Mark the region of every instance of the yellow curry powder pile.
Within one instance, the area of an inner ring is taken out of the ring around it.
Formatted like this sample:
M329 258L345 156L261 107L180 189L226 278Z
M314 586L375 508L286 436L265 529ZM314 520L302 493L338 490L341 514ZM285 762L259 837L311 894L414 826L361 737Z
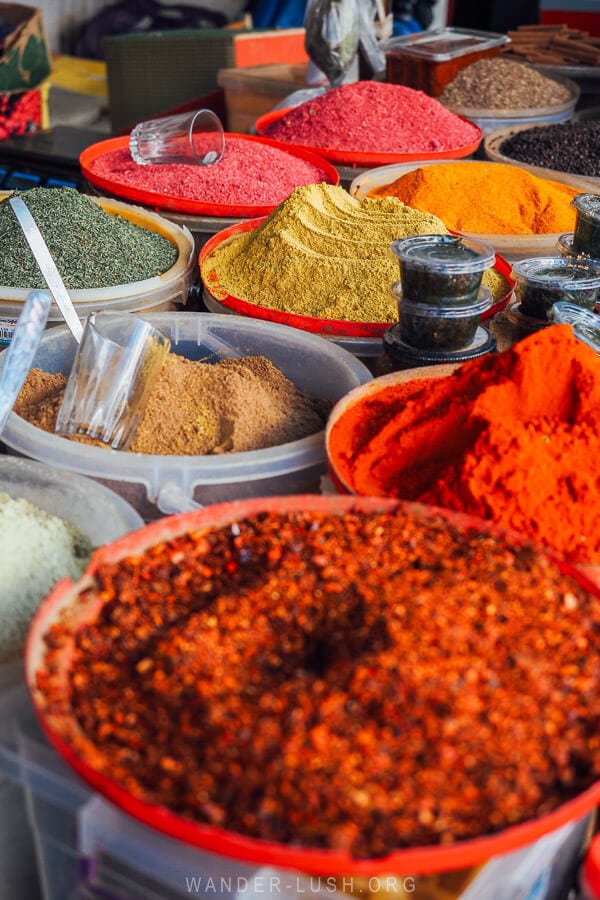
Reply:
M298 188L257 228L233 238L217 247L204 261L201 268L203 281L217 298L228 294L260 306L289 313L330 319L363 322L392 322L398 319L396 303L389 294L390 284L399 279L399 266L390 249L392 241L413 234L448 233L443 221L435 216L415 210L394 198L382 201L352 198L343 188L322 183ZM509 290L506 280L494 270L484 273L484 281L497 301Z
M449 377L415 380L387 387L353 406L337 421L330 434L330 453L340 476L357 494L396 497L441 506L490 520L528 536L576 563L600 564L600 356L574 336L570 325L554 325L528 337L500 355L488 355L464 364Z
M572 198L582 191L561 183L541 178L517 166L492 162L451 162L420 167L408 172L390 184L371 190L368 197L383 199L397 198L418 210L439 216L449 229L490 234L546 234L572 231L575 224L575 211L570 205Z
M220 360L214 364L188 360L171 353L166 359L137 428L128 451L162 455L199 455L256 450L296 440L317 432L323 428L330 406L327 401L311 398L300 391L267 358L259 356ZM14 407L16 413L41 429L53 433L58 412L67 382L67 375L46 373L35 369L29 373Z

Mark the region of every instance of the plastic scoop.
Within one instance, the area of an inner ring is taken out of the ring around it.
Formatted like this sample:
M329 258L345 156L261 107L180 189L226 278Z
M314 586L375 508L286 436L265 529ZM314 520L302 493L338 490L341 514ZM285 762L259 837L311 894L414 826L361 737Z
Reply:
M168 337L145 320L128 313L100 313L89 316L86 320L83 336L73 363L57 419L55 430L58 434L68 437L81 436L107 444L114 449L126 449L132 438L150 391L170 350L170 341Z
M129 146L131 157L137 165L157 164L188 164L210 166L220 162L225 152L225 139L223 126L218 116L209 109L201 109L193 112L144 121L136 125L130 133Z
M60 274L54 262L44 238L24 200L20 197L10 197L9 202L18 221L27 242L55 301L61 312L73 336L78 343L81 339L83 328Z
M1 434L34 358L40 339L45 328L51 303L51 296L48 292L33 291L28 294L16 324L13 336L5 355L3 368L0 373L0 434Z

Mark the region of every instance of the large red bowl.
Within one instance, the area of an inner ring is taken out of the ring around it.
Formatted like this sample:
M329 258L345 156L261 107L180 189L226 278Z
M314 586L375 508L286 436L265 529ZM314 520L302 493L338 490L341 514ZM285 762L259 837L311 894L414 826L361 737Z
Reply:
M108 139L94 144L84 150L80 156L80 167L87 180L96 187L111 194L149 207L200 216L247 218L267 215L275 209L278 204L236 204L198 201L123 184L106 177L97 175L92 169L94 161L108 153L129 148L129 136ZM251 135L226 133L225 138L261 143L284 151L293 157L311 163L324 171L326 182L335 185L339 184L340 178L336 168L310 148L294 147L267 138Z
M199 257L200 270L205 287L211 296L233 312L242 315L287 325L313 333L335 337L381 337L385 331L392 323L372 322L373 323L321 318L285 312L268 308L231 295L219 284L217 272L213 269L203 270L204 264L212 252L224 242L238 235L254 230L264 222L265 217L229 226L211 237L200 250ZM486 320L497 313L509 303L514 286L514 281L511 276L512 267L504 258L496 253L494 267L509 283L509 290L482 315L482 320Z
M476 128L478 132L477 139L465 145L450 150L413 153L373 152L365 152L313 147L307 144L295 143L273 139L281 147L303 147L311 149L322 157L337 165L362 167L369 168L395 163L407 163L419 160L445 160L465 158L475 153L479 146L483 137L483 132L476 123L459 116L458 118ZM268 138L268 128L280 120L295 107L287 107L279 110L273 110L263 115L256 120L255 127L257 134Z
M72 714L61 715L46 706L43 695L36 686L36 672L44 670L45 647L44 636L59 619L66 616L74 627L94 619L101 603L77 600L81 590L88 586L100 562L115 561L187 531L222 526L262 512L318 511L333 514L342 514L351 508L367 512L386 511L403 507L425 517L441 515L450 522L488 533L509 534L492 525L454 513L388 499L308 495L277 498L262 498L226 503L158 521L96 551L86 572L76 584L67 579L60 582L40 606L30 629L26 651L26 678L41 725L50 741L69 765L95 789L127 813L161 832L195 846L228 857L319 875L376 876L386 874L422 874L465 868L482 863L491 857L523 847L568 822L583 817L600 802L600 781L551 812L493 834L451 844L401 849L377 859L356 859L344 851L315 849L264 841L183 818L164 807L139 800L74 753L63 735L78 727ZM561 572L571 575L586 590L600 598L600 589L574 568L546 553ZM53 669L52 677L64 686L71 656L68 644L62 650L58 669ZM508 535L512 544L528 544L524 539L516 535Z

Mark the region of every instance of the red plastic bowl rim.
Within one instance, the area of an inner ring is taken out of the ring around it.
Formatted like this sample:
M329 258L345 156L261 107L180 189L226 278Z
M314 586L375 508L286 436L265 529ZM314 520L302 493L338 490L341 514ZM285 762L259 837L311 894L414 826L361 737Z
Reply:
M335 337L381 338L386 330L394 322L357 322L308 316L271 309L231 295L219 286L217 272L213 269L203 274L203 265L212 252L224 242L238 235L246 233L257 228L266 220L267 216L229 226L211 237L199 251L199 266L204 286L213 299L237 314L290 326L313 333ZM511 298L514 286L514 280L511 275L512 268L505 258L496 253L493 267L505 278L509 286L507 293L490 307L480 318L485 321L506 307Z
M480 864L493 856L509 852L529 844L570 821L581 818L593 810L600 800L600 780L551 812L493 834L452 844L404 848L377 859L356 859L341 851L312 849L265 841L182 818L164 807L139 800L113 781L95 770L75 754L52 725L35 685L35 674L43 657L44 633L63 611L73 606L79 592L102 561L114 561L181 533L206 527L218 527L264 511L290 512L296 510L320 511L340 514L351 508L368 512L408 508L421 515L442 515L446 520L491 533L509 535L512 541L521 544L531 544L523 538L491 524L453 512L390 499L341 496L301 495L234 501L159 520L96 551L86 572L75 585L68 579L61 581L40 605L29 630L25 657L26 679L40 723L50 742L70 766L92 787L131 816L163 833L186 843L222 856L318 875L376 876L394 874L421 874L455 870ZM583 588L600 598L600 589L580 571L543 550L564 574L573 576Z
M269 215L279 204L239 204L197 201L118 183L106 177L98 175L91 168L94 161L107 153L129 148L129 136L122 136L98 142L83 150L79 158L82 173L91 184L115 196L161 210L168 210L189 215L230 218L249 218ZM226 133L224 138L260 143L286 152L292 156L313 164L324 172L328 183L339 185L340 177L336 168L312 148L292 147L266 137L234 133Z
M368 152L341 150L333 148L319 148L306 144L288 142L274 139L281 147L310 147L316 153L333 163L339 165L369 168L394 163L406 163L418 160L447 160L463 158L472 154L477 150L483 138L483 131L476 123L456 114L457 118L475 128L478 133L478 138L470 143L450 150L413 153L373 152ZM255 123L255 129L258 135L267 137L266 130L269 126L281 119L295 107L287 107L277 110L271 110L258 118Z

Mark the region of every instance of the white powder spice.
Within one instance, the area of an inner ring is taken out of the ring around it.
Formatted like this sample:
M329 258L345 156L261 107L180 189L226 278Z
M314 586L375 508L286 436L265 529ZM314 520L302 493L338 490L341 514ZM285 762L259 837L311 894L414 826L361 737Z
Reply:
M0 662L5 662L17 656L23 648L30 621L39 604L58 580L66 576L77 579L86 566L92 549L91 542L73 525L40 509L23 498L12 498L5 494L0 494Z

